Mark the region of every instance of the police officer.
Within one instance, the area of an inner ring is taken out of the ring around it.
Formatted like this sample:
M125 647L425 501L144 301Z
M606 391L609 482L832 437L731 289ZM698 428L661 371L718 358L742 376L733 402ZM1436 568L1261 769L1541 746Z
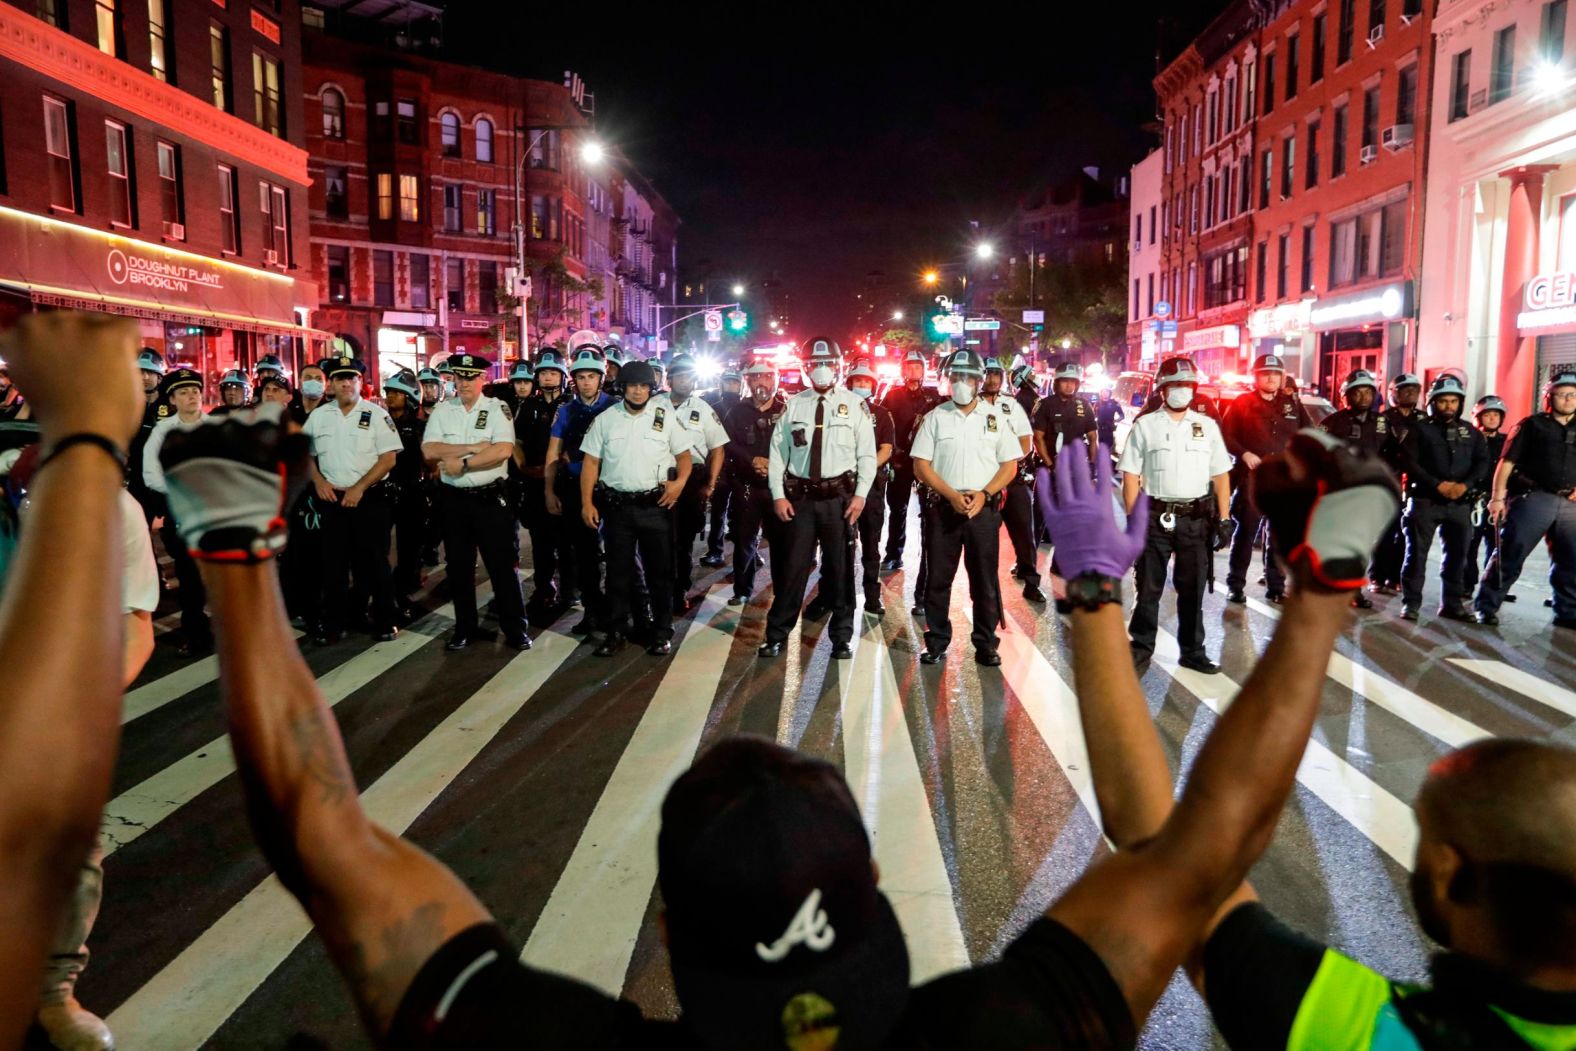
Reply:
M786 556L783 525L775 516L768 478L771 437L778 421L786 408L786 401L777 388L777 375L773 365L757 361L744 372L751 396L730 409L723 422L729 438L725 451L734 490L731 499L734 549L733 556L734 585L729 604L736 606L747 602L754 589L755 574L760 564L759 545L762 532L773 549L771 573L774 586L781 576Z
M441 397L446 400L457 396L457 378L452 366L452 361L456 355L451 355L437 366L440 383Z
M1376 407L1378 388L1376 378L1369 370L1355 369L1349 374L1342 387L1342 397L1346 407L1320 420L1319 427L1332 436L1360 449L1365 453L1377 455L1389 439L1388 417ZM1353 593L1352 605L1357 608L1372 609L1374 604L1361 589Z
M1043 464L1054 472L1060 450L1070 444L1082 442L1087 448L1091 469L1099 452L1096 436L1097 425L1094 413L1086 400L1078 394L1082 376L1079 365L1069 362L1059 366L1053 376L1051 393L1038 402L1032 421L1035 453ZM1053 554L1052 571L1057 572ZM1046 537L1051 543L1055 538Z
M621 368L629 359L625 352L616 344L610 343L602 347L605 365L601 391L616 401L622 396L620 377Z
M438 506L456 626L446 649L453 651L466 649L478 631L474 574L478 551L494 590L493 602L507 646L520 651L531 648L517 568L518 548L514 516L506 495L506 462L513 452L513 425L503 401L481 395L482 382L492 362L475 354L452 354L446 363L456 377L456 396L441 403L427 420L421 449L426 463L438 466L440 484Z
M393 580L393 590L398 610L408 621L417 614L411 597L422 587L422 547L430 527L431 508L425 479L426 471L421 446L426 424L419 411L421 393L415 372L402 368L384 382L385 405L402 444L388 482L392 503L396 558Z
M1464 568L1472 533L1470 493L1486 482L1492 468L1482 434L1461 418L1466 390L1454 375L1440 376L1429 389L1429 413L1410 428L1400 447L1406 475L1408 499L1403 519L1407 547L1402 572L1402 620L1416 621L1421 603L1428 554L1437 531L1443 540L1442 597L1438 615L1449 620L1472 620L1464 584Z
M1212 552L1221 550L1230 540L1232 525L1228 517L1230 457L1217 422L1193 408L1200 376L1191 360L1177 356L1162 363L1155 377L1163 408L1139 416L1133 424L1120 459L1125 510L1131 515L1141 486L1149 497L1149 524L1145 548L1135 567L1137 596L1128 631L1135 664L1141 668L1152 656L1158 629L1158 608L1170 564L1175 559L1172 577L1176 590L1182 667L1212 675L1220 669L1206 653L1202 607L1206 579L1211 576Z
M883 571L893 571L901 567L906 541L908 511L915 480L909 452L919 419L942 401L935 389L924 385L927 363L925 354L916 348L907 352L901 366L902 385L888 391L881 404L893 417L896 442L892 459L893 475L887 486L888 528L885 558L881 566Z
M231 369L222 374L219 385L221 404L210 410L209 415L223 416L240 409L246 408L250 397L249 382L245 373L238 369ZM278 372L270 372L266 375L278 375Z
M391 641L397 635L394 593L388 556L394 508L386 481L402 448L400 434L385 408L360 397L365 368L359 360L343 355L328 367L333 396L310 415L303 430L313 443L311 478L322 516L323 538L318 572L324 586L325 608L317 643L326 644L343 639L349 618L350 594L348 579L353 568L357 588L372 598L372 633L381 641Z
M1507 413L1504 401L1495 395L1485 395L1476 402L1473 412L1474 422L1484 437L1490 470L1482 483L1469 494L1472 507L1473 534L1469 546L1463 577L1465 596L1472 596L1476 590L1480 579L1480 553L1486 545L1491 553L1497 528L1488 511L1487 504L1491 493L1494 468L1500 461L1508 436L1503 428Z
M1392 380L1390 386L1390 403L1384 412L1388 435L1381 447L1381 456L1397 475L1401 475L1405 468L1402 446L1411 430L1422 418L1417 409L1422 389L1421 381L1415 374L1401 373ZM1371 591L1392 595L1399 593L1402 567L1406 544L1400 514L1377 548L1371 572Z
M703 566L714 568L724 565L723 544L733 488L731 461L725 456L722 471L714 488L710 503L710 522L706 555L700 561ZM743 398L742 390L743 384L742 375L736 367L730 365L721 375L719 389L706 395L705 400L712 406L720 422Z
M1024 411L1026 417L1032 421L1040 396L1037 379L1032 366L1020 362L1013 369L1011 375L1015 399Z
M534 368L530 362L522 360L515 365L510 374L511 395L510 397L511 411L517 415L520 406L533 394L535 385Z
M1047 601L1040 587L1034 527L1032 481L1034 468L1033 425L1017 400L1003 393L1005 370L996 357L986 357L983 362L984 381L978 395L986 406L997 413L1021 447L1019 466L1005 490L1000 515L1015 553L1014 576L1022 582L1024 599L1038 603Z
M558 407L551 429L544 467L544 497L549 514L563 517L559 519L573 549L574 585L578 590L586 614L570 632L585 636L605 630L607 617L606 600L602 585L601 538L597 530L586 525L582 513L580 478L584 457L581 443L595 418L617 401L601 390L605 361L599 348L593 345L582 346L568 364L574 388L573 397Z
M515 414L515 462L519 472L518 516L529 535L532 555L532 592L527 603L527 612L534 622L546 624L579 599L569 533L548 513L546 497L546 464L553 423L560 407L572 397L565 387L566 368L558 351L550 348L540 351L534 372L536 385L532 395L521 402Z
M1251 475L1266 458L1283 453L1293 434L1312 423L1298 398L1284 389L1285 369L1283 358L1274 354L1262 354L1253 362L1255 388L1233 400L1220 427L1229 452L1234 456L1232 514L1236 526L1230 552L1227 582L1229 603L1245 603L1246 576L1262 526L1269 528L1251 497ZM1266 600L1277 604L1284 601L1285 578L1283 569L1272 554L1274 537L1266 534L1265 553Z
M1109 387L1103 387L1100 392L1099 399L1095 407L1098 440L1101 445L1114 450L1116 427L1117 423L1125 418L1126 412L1119 400L1115 399L1113 390Z
M262 381L270 375L285 378L285 367L283 362L276 354L264 354L259 358L254 367L254 374L257 388L261 387Z
M818 544L822 555L821 598L832 614L829 626L833 659L850 659L853 617L850 573L855 523L861 514L876 471L875 437L866 401L836 384L841 354L836 342L826 337L815 337L806 363L810 386L790 399L773 429L770 445L768 478L775 516L784 524L785 551L773 548L773 562L786 555L769 612L765 640L757 652L763 659L780 655L787 637L798 620Z
M1474 602L1480 624L1498 624L1498 610L1518 578L1526 557L1540 540L1546 540L1550 555L1555 627L1576 629L1576 370L1561 369L1552 377L1544 402L1544 411L1521 420L1513 431L1494 475L1488 513L1501 526L1498 546L1485 570Z
M173 563L179 587L177 597L180 609L183 640L178 652L185 657L201 656L213 651L213 637L205 606L206 595L201 576L180 535L178 526L166 505L167 489L159 452L170 430L178 423L196 423L203 418L202 403L203 380L199 372L181 366L168 372L161 383L161 398L169 412L154 426L143 451L143 479L146 489L157 497L160 515L165 519L159 535Z
M673 545L674 567L672 597L673 610L677 615L688 611L692 603L688 595L693 583L694 543L705 526L707 505L718 484L725 458L724 448L729 438L712 406L696 395L697 370L693 360L686 355L678 355L671 364L671 391L656 398L670 410L669 419L685 430L690 439L690 469L687 483L673 511L675 535ZM626 405L628 400L626 376Z
M416 374L421 390L420 406L424 414L429 415L442 398L442 381L437 371L429 367L425 367Z
M656 385L653 392L660 394L667 391L666 375L667 367L660 357L654 356L646 361L652 371ZM620 386L622 386L622 380L620 380Z
M152 521L164 513L162 496L148 489L144 477L144 450L154 428L160 421L175 413L160 386L167 371L163 356L156 350L147 347L138 354L137 364L141 375L146 403L141 425L128 447L127 466L128 490L143 509L146 521L151 525Z
M608 571L608 633L594 655L609 658L622 649L631 630L631 608L636 579L642 569L650 597L652 630L647 652L655 657L671 653L674 571L674 506L681 498L691 473L691 449L697 444L696 433L677 423L674 410L663 396L651 394L656 380L647 362L633 362L624 368L622 401L596 416L582 441L583 464L580 476L582 519L588 530L604 529Z
M890 461L895 444L895 427L890 413L882 406L874 403L877 376L866 363L861 363L850 371L846 380L848 388L870 406L876 451L876 475L863 509L856 523L860 553L864 613L879 616L885 613L880 587L881 538L886 510L886 490L892 471Z
M997 628L1003 617L997 574L1003 493L1018 474L1024 439L1008 422L1008 413L1022 411L1012 398L990 403L978 396L985 373L977 353L966 349L953 352L945 365L950 379L950 398L921 419L911 451L917 480L923 487L923 513L927 520L923 534L927 563L925 648L919 660L928 666L942 662L951 639L950 594L961 554L968 578L973 608L972 640L977 664L999 667Z

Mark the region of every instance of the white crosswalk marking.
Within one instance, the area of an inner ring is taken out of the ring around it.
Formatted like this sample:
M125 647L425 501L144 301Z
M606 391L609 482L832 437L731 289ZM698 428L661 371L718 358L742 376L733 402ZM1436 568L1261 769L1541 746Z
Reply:
M107 1019L119 1046L134 1051L181 1051L202 1046L311 931L310 920L272 875L197 938ZM531 652L519 654L362 794L369 818L397 834L401 834L467 766L577 648L576 639L544 631Z
M1576 717L1576 693L1500 661L1450 658L1448 662L1488 680L1493 684L1506 688L1571 717Z
M218 679L218 661L216 656L208 656L127 692L123 698L122 726ZM303 634L298 630L292 632L292 637L299 639Z
M661 803L669 786L693 761L732 646L737 614L724 615L723 595L719 593L705 598L608 782L521 955L531 965L574 976L618 997L656 880L656 848Z

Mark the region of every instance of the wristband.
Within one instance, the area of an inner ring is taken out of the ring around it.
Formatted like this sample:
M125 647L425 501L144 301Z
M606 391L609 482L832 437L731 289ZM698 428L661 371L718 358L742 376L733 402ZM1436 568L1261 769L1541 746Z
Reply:
M1055 604L1058 614L1068 614L1077 608L1092 612L1109 603L1121 603L1120 578L1090 570L1066 581L1066 598L1057 599Z
M120 445L105 436L90 432L77 432L68 435L54 443L40 461L34 473L40 472L52 461L68 449L77 445L89 445L101 449L113 458L123 473L127 468L127 455Z

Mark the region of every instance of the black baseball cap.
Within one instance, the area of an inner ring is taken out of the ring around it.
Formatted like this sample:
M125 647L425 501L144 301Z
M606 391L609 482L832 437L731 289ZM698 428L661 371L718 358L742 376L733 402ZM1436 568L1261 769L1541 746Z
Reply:
M835 1045L841 1051L881 1047L896 1027L909 998L909 961L901 929L888 899L877 889L869 839L857 806L842 775L829 763L798 754L760 736L737 736L716 744L672 785L663 804L658 845L659 883L665 904L672 971L685 1027L709 1050Z

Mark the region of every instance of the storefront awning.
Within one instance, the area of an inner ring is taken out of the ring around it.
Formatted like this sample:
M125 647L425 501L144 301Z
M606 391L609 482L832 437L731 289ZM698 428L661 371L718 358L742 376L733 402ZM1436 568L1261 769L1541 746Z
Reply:
M0 288L10 289L27 296L38 305L100 312L177 324L244 331L262 335L292 336L307 339L331 340L333 333L308 327L253 318L218 314L174 311L152 304L140 304L128 301L112 301L103 297L78 294L64 294L16 281L0 280Z

